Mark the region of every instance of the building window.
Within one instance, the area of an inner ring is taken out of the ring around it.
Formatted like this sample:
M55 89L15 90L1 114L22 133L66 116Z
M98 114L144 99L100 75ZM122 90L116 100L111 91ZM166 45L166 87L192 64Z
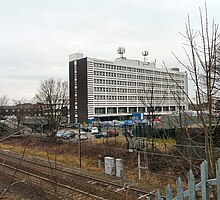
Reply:
M117 66L117 70L121 70L121 66Z
M110 107L108 108L107 109L107 114L110 114L117 113L117 108L115 107Z
M128 96L128 100L137 100L137 96Z
M162 108L158 106L156 108L155 106L155 111L159 111L158 112L162 111Z
M106 99L104 95L94 95L94 99L97 100L105 100Z
M169 106L164 106L163 109L163 111L169 111Z
M127 113L127 108L125 107L119 107L118 109L118 113Z
M137 108L135 107L129 107L129 113L133 113L137 112Z
M152 74L154 72L150 70L145 70L145 73L148 74Z
M138 112L144 113L145 111L145 107L138 107Z
M94 79L94 83L99 84L105 84L105 80L103 79Z
M154 112L154 107L147 107L147 112Z
M106 108L95 108L95 114L98 114L96 115L101 114L106 114L105 109Z
M175 106L170 106L170 111L175 111L175 109L176 111Z
M109 100L116 100L117 98L117 96L111 96L110 95L106 96L106 99Z

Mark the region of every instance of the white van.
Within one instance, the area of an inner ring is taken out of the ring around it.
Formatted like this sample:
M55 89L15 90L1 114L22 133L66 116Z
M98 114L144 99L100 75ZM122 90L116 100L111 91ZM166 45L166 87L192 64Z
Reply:
M81 133L80 138L81 140L85 140L89 138L88 137L86 133L82 134Z
M99 132L98 127L92 127L91 132L91 134L99 134Z
M80 130L80 135L81 136L77 135L77 139L79 140L79 136L80 138L80 140L87 140L88 138L88 137L86 133L87 132L81 131Z

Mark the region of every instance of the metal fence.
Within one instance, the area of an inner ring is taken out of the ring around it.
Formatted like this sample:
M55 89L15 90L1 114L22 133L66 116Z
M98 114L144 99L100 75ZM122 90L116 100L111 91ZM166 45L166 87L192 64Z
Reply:
M174 198L173 195L170 185L169 184L166 188L166 199L169 200L182 200L186 198L190 200L195 200L199 198L197 197L196 196L196 192L200 190L202 200L206 200L210 199L210 190L212 187L216 187L217 195L217 200L220 200L220 158L216 163L216 178L210 179L209 180L208 171L208 165L207 161L203 161L200 166L201 174L201 180L200 182L196 184L195 182L195 178L193 173L191 169L189 172L188 179L188 190L184 191L183 186L183 184L181 178L178 178L177 183L177 189L175 193L176 195ZM160 200L165 198L161 196L159 189L156 194L156 200Z

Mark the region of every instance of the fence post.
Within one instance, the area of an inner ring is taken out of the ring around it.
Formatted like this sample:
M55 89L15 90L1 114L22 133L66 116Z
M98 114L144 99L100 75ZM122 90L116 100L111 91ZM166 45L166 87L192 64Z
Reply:
M177 181L177 200L183 200L183 186L181 178L179 177Z
M202 162L200 166L201 172L201 184L202 196L202 200L206 200L209 199L209 187L207 183L208 177L208 164L206 160Z
M220 157L216 163L216 179L217 193L217 200L220 200Z
M172 200L172 191L170 185L168 184L166 188L166 200Z
M156 196L156 200L161 200L161 195L159 190L157 190Z
M196 198L195 193L195 179L192 171L190 168L188 180L189 195L189 200L195 200L196 199L195 196Z
M196 200L196 192L197 190L201 190L202 198L202 200L206 200L210 199L210 193L209 184L213 185L217 187L217 200L220 200L220 157L216 163L216 178L210 179L209 180L208 171L208 163L207 161L203 161L200 166L201 180L196 186L195 183L195 178L191 168L188 175L188 190L184 192L183 185L181 178L179 177L176 184L177 184L177 193L176 197L173 198L175 200L183 200L185 195L190 200ZM168 200L172 200L172 190L171 191L170 185L167 185L166 190L166 199ZM161 196L159 190L158 190L156 194L156 198L157 200L161 200Z

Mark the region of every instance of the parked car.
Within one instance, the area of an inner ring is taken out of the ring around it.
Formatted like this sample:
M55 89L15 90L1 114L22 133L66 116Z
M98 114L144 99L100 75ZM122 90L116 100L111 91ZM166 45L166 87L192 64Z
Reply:
M57 130L56 137L59 138L63 138L63 136L65 132L65 130L59 130L58 132Z
M107 136L107 132L99 132L98 134L94 134L94 137L97 138L106 138Z
M72 131L67 130L67 132L66 130L63 134L63 138L66 139L70 139L75 138L75 133Z
M91 132L93 134L99 134L99 132L98 127L92 127Z
M119 130L117 129L115 130L110 130L107 132L107 136L110 137L115 136L119 136Z
M65 130L59 130L56 135L57 138L70 139L71 139L75 137L75 133L73 131Z
M82 127L82 130L86 132L91 132L91 127L87 126L83 126L85 127Z
M107 137L107 132L101 132L100 135L101 133L102 137Z
M78 139L83 140L89 139L88 138L88 137L85 131L80 130L80 135L77 135L77 139L80 140ZM80 138L79 139L79 137L80 137Z

